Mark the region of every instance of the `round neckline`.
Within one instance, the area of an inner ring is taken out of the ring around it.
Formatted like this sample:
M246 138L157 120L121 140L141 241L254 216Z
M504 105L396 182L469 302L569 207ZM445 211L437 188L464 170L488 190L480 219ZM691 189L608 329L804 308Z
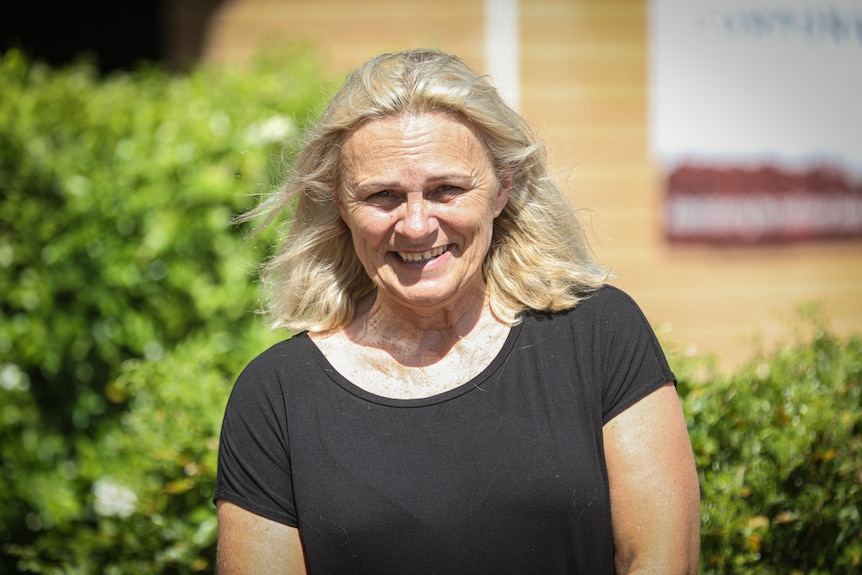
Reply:
M523 324L521 322L511 327L503 345L488 365L478 374L463 384L441 393L421 398L405 399L385 397L368 391L352 382L335 369L326 357L309 336L307 332L296 334L305 340L307 346L311 348L311 354L329 378L341 388L351 394L369 402L385 406L405 408L422 407L439 404L456 398L473 390L483 390L482 384L486 382L502 365L512 349Z

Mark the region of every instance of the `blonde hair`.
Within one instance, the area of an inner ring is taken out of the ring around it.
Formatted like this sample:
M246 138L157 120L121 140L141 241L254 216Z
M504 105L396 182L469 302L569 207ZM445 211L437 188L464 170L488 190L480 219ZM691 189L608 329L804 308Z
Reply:
M342 221L335 202L340 187L339 172L341 145L349 133L366 120L410 113L449 112L475 126L492 159L497 175L508 174L512 183L508 203L494 223L492 242L483 267L493 313L504 322L517 323L519 314L526 310L560 311L575 306L585 294L604 284L609 274L594 258L580 222L548 174L545 149L523 118L508 106L487 77L478 75L457 57L436 50L416 49L377 56L350 74L315 125L307 132L288 179L281 188L253 210L240 217L240 222L265 218L260 227L267 226L286 210L292 215L280 251L264 265L261 276L268 294L267 310L274 326L295 330L326 331L347 325L353 317L357 300L375 288L355 254L349 229Z

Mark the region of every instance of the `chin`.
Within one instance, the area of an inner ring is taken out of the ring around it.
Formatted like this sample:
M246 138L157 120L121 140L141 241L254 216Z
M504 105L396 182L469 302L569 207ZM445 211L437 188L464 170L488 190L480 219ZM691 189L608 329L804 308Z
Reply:
M456 298L457 294L456 290L451 290L438 289L426 291L424 290L418 291L409 289L403 290L394 290L386 291L389 298L408 306L413 306L419 308L435 307L442 306Z

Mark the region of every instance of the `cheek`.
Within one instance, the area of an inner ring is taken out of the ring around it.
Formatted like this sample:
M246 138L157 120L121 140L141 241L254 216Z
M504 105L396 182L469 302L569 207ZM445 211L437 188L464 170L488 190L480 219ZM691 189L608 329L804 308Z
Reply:
M495 207L491 202L485 201L474 201L469 204L461 206L453 213L453 223L457 221L458 228L469 234L476 235L484 235L491 232L495 215Z
M355 244L372 245L386 241L389 231L393 225L391 216L386 214L375 214L360 210L351 211L345 210L342 214L342 218L347 226L350 230Z

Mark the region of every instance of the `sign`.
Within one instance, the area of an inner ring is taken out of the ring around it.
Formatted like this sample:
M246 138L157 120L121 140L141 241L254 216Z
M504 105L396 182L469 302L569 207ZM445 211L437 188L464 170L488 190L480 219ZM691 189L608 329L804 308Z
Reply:
M862 237L862 0L827 1L803 0L652 0L650 4L650 111L652 152L663 171L665 191L664 231L670 241L745 242L781 241L830 237Z

